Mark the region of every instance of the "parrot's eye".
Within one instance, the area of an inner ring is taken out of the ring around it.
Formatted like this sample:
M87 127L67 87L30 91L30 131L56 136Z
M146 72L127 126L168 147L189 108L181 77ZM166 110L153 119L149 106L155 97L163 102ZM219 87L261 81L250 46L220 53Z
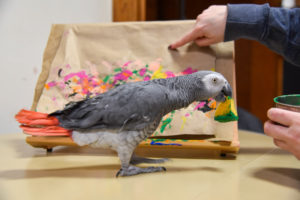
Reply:
M213 78L212 80L213 84L217 84L218 81L217 78Z

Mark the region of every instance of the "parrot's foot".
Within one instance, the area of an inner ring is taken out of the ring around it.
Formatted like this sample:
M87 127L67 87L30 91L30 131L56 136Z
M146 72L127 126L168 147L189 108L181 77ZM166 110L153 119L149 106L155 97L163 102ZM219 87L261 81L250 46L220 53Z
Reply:
M135 164L146 163L163 163L169 160L168 158L154 159L147 158L141 157L134 155L133 155L130 161L130 164L137 165Z
M127 168L121 168L116 175L116 177L121 176L131 176L143 173L150 173L155 172L166 171L166 168L164 167L153 167L141 168L131 165Z

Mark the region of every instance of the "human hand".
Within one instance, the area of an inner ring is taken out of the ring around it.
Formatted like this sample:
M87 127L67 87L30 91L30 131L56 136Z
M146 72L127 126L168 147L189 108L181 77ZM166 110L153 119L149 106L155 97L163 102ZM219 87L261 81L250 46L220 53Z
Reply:
M277 108L271 108L270 110L269 108L267 115L270 120L264 123L264 130L265 134L273 138L274 144L279 147L290 152L295 155L298 160L300 160L300 113L281 109Z
M209 8L205 10L197 17L195 26L193 28L190 32L186 33L182 38L170 45L169 48L174 49L175 49L182 46L187 43L193 41L200 46L205 46L216 43L224 41L224 35L227 17L227 6L210 6Z

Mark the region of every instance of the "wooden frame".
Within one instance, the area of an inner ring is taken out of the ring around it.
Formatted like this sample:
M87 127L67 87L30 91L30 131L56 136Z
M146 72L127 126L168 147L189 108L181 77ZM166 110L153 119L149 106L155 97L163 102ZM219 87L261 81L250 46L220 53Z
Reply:
M216 142L212 142L204 140L168 140L148 139L139 144L136 150L136 153L147 152L151 152L151 155L159 157L162 151L164 152L163 154L169 157L201 157L204 155L217 155L224 156L228 153L237 153L239 150L239 145L231 142L222 141ZM47 152L52 152L53 147L60 146L73 146L80 147L73 142L71 138L67 137L42 137L28 136L25 141L32 146L38 148L43 148L47 150Z
M146 0L113 0L113 20L114 22L129 21L145 21L146 19Z

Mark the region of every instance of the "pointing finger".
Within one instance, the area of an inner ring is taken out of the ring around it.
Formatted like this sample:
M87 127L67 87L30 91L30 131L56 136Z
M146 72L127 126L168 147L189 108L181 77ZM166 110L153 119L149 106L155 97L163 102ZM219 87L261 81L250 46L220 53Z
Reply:
M195 42L198 46L202 47L203 46L209 46L209 45L214 43L214 40L210 38L204 37L200 38L199 38L195 40Z
M180 39L169 46L173 49L175 49L184 45L189 42L193 41L197 38L202 36L201 33L200 31L199 33L199 29L193 29L193 30L189 32Z

